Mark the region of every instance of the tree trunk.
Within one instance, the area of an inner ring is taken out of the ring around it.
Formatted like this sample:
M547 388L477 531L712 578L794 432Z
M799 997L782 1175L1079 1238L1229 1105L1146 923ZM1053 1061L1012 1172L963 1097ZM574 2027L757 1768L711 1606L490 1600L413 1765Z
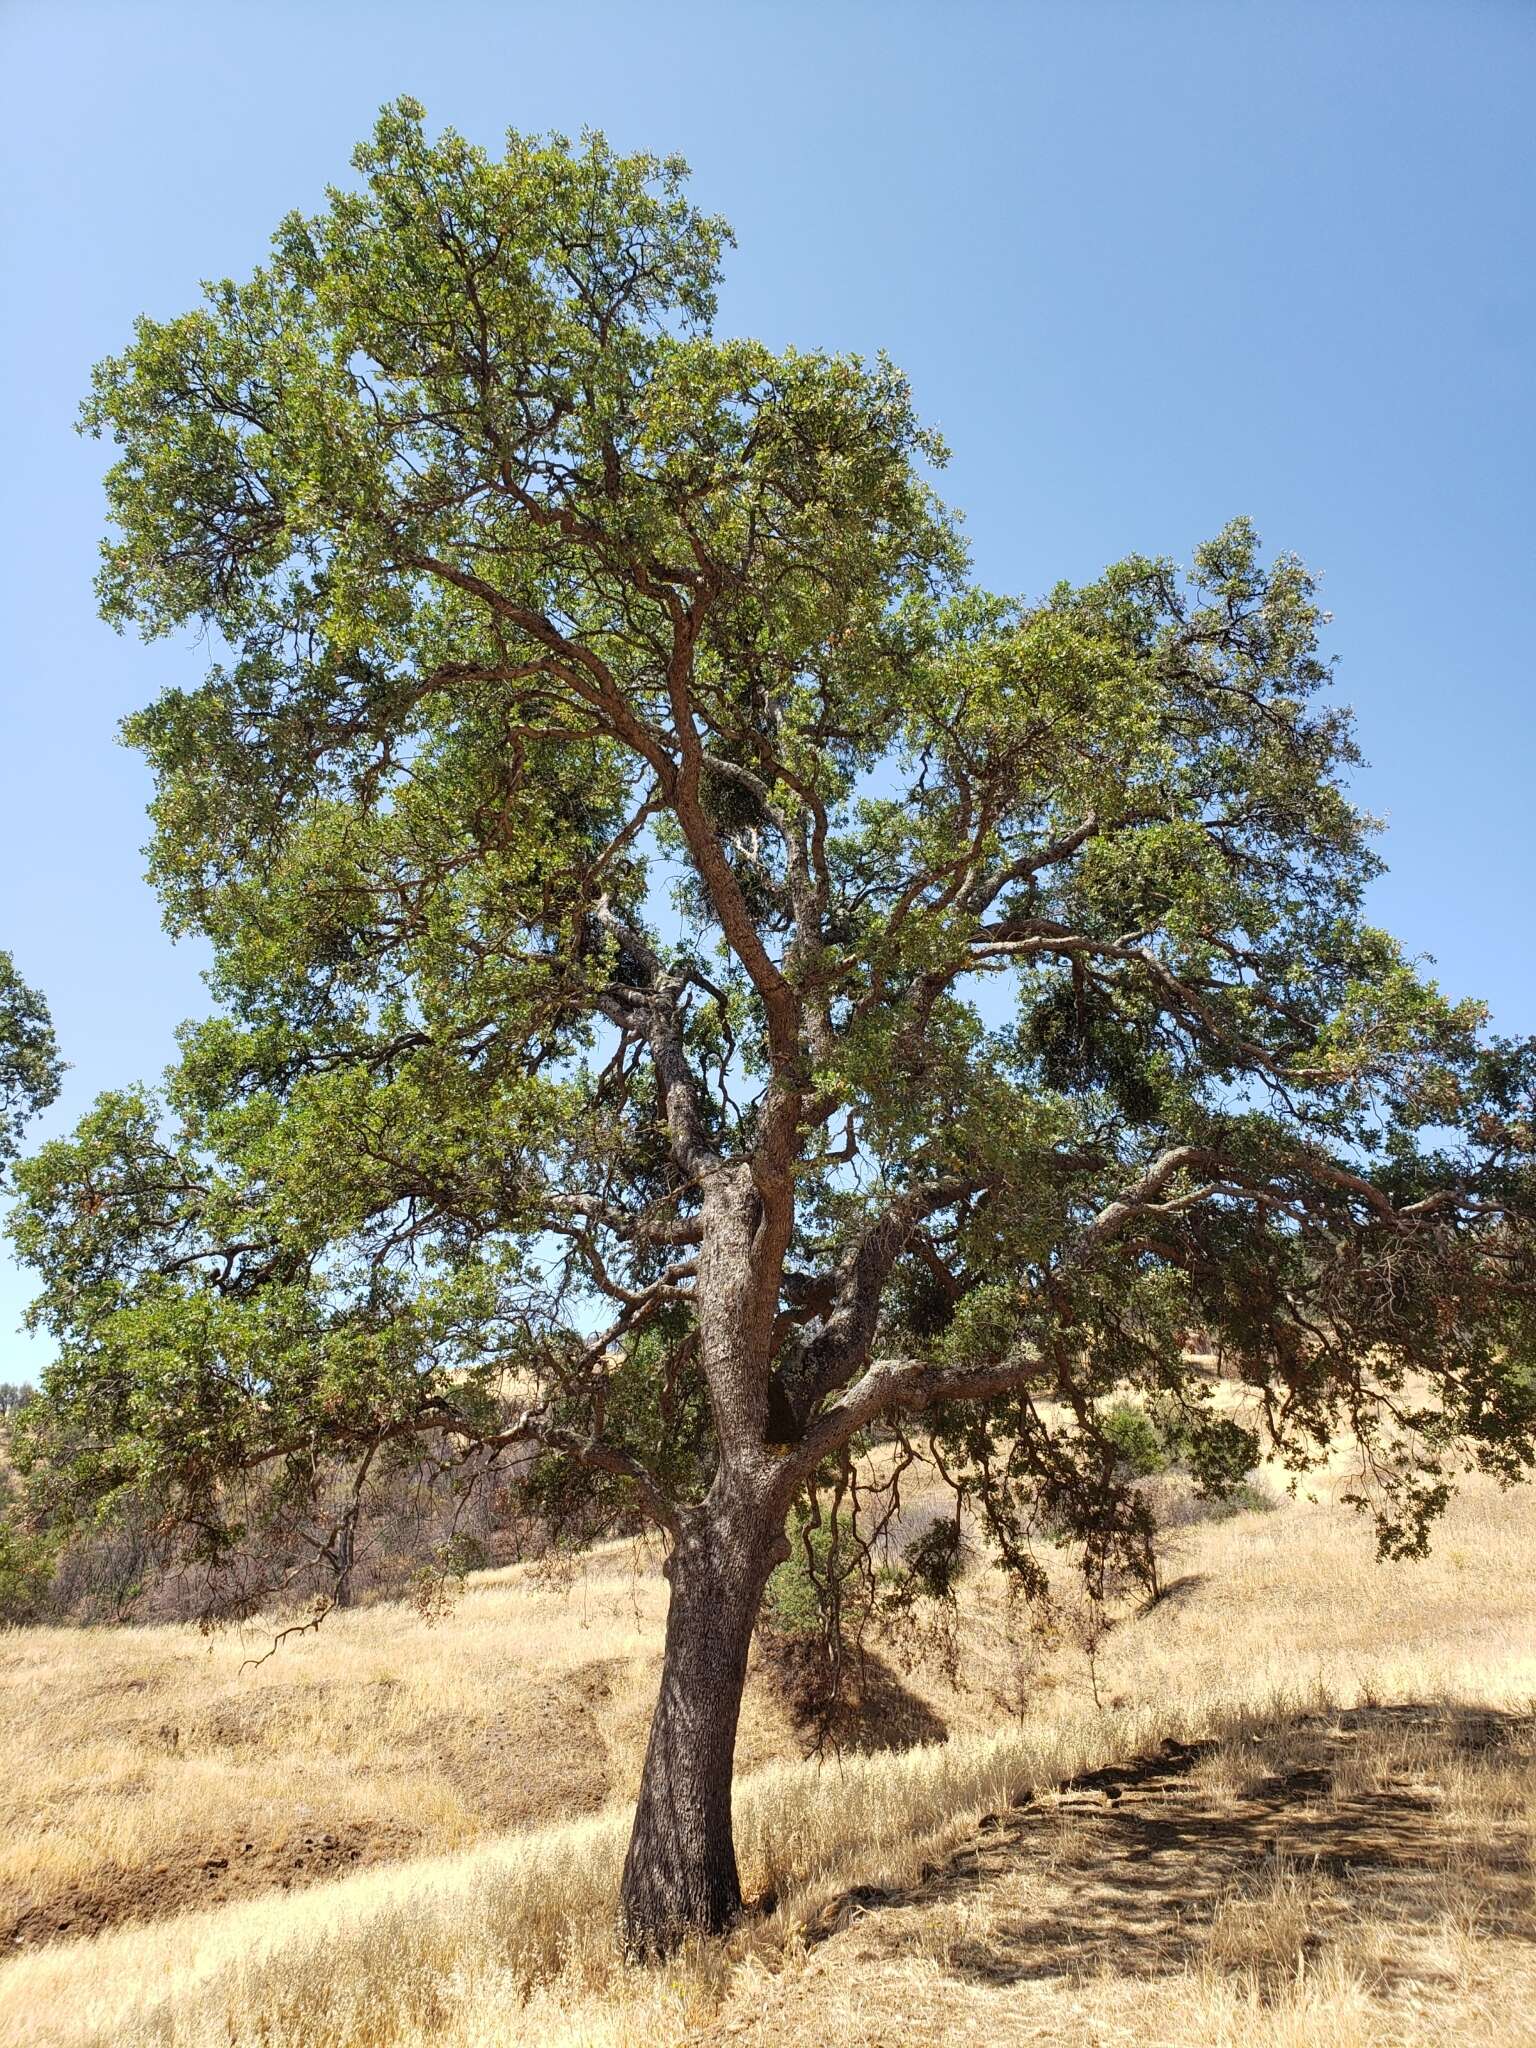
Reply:
M622 1885L622 1928L626 1951L634 1956L665 1954L691 1932L720 1933L734 1920L742 1905L732 1828L732 1782L735 1739L751 1635L768 1572L785 1550L781 1523L760 1512L724 1512L707 1504L685 1520L667 1567L671 1588L660 1691L654 1713Z

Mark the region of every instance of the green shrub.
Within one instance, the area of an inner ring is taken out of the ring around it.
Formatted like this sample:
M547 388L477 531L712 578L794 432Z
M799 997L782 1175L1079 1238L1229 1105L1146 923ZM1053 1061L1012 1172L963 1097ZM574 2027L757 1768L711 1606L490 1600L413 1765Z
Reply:
M1174 1459L1162 1429L1146 1410L1121 1401L1099 1418L1100 1430L1114 1448L1120 1461L1137 1477L1150 1477L1166 1471Z
M1142 1408L1125 1401L1116 1404L1099 1417L1099 1428L1115 1449L1119 1460L1135 1478L1146 1479L1174 1473L1191 1481L1198 1499L1228 1514L1270 1506L1269 1498L1248 1478L1258 1460L1258 1444L1253 1432L1226 1417L1205 1412L1189 1413L1171 1401L1160 1398Z

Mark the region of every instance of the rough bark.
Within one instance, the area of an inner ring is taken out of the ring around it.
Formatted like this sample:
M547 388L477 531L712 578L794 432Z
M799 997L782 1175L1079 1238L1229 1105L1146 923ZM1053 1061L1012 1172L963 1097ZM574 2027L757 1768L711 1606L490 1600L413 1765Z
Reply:
M767 1447L769 1356L782 1273L784 1195L773 1174L713 1160L704 1172L696 1290L700 1355L715 1424L720 1465L705 1502L676 1512L667 1570L671 1589L662 1673L622 1885L620 1923L630 1955L664 1955L690 1933L717 1934L730 1925L742 1906L732 1827L732 1783L735 1741L751 1635L769 1571L787 1552L783 1526L794 1482L789 1462ZM682 1126L675 1125L679 1156L698 1157Z
M685 1514L667 1569L671 1588L662 1674L622 1884L622 1931L627 1952L635 1956L665 1954L691 1932L719 1934L738 1916L742 1902L732 1827L732 1784L735 1741L751 1636L768 1573L785 1552L782 1505L774 1498L730 1496L717 1487L706 1504Z

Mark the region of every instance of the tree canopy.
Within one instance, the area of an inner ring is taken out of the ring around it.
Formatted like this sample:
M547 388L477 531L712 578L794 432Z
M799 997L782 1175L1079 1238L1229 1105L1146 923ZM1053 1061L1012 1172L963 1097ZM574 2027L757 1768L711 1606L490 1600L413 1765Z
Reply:
M221 658L128 722L156 775L152 871L172 926L212 941L215 1015L187 1028L163 1094L118 1092L22 1168L18 1244L43 1277L37 1316L61 1347L28 1427L38 1495L57 1510L149 1490L211 1558L246 1535L254 1473L291 1492L339 1458L357 1478L426 1435L484 1457L530 1446L540 1480L629 1505L667 1533L676 1615L627 1899L632 1934L721 1922L735 1900L714 1791L684 1786L705 1697L738 1692L752 1617L794 1498L870 1427L922 1424L1014 1568L1029 1576L1035 1536L1075 1538L1091 1571L1146 1565L1150 1530L1101 1420L1110 1393L1139 1387L1177 1404L1213 1484L1254 1462L1254 1426L1213 1403L1185 1340L1205 1330L1279 1449L1300 1464L1351 1435L1386 1548L1417 1548L1460 1462L1515 1476L1532 1460L1533 1055L1442 994L1364 914L1375 828L1351 803L1352 724L1332 695L1313 578L1236 520L1178 567L1140 556L1033 600L981 591L933 479L945 455L891 364L717 337L714 297L727 230L689 203L679 162L512 134L496 160L399 101L356 155L359 184L279 226L268 262L102 364L84 421L117 444L99 595L107 618L153 635L197 625ZM661 1821L654 1779L670 1770L681 1820Z

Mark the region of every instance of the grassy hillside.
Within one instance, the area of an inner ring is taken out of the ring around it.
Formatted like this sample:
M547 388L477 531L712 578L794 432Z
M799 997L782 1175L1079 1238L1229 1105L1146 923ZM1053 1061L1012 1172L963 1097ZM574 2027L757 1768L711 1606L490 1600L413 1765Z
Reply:
M0 2040L23 2044L263 2043L265 2048L488 2047L493 2042L920 2042L967 2032L991 2040L1329 2043L1524 2039L1536 1792L1525 1718L1536 1695L1536 1495L1471 1484L1426 1565L1379 1566L1361 1522L1323 1498L1190 1527L1179 1536L1160 1605L1125 1617L1090 1658L1073 1637L1020 1651L1000 1584L980 1570L964 1582L962 1686L937 1658L880 1673L881 1727L924 1746L809 1763L771 1672L754 1674L742 1728L739 1834L748 1895L775 1900L728 1941L655 1972L619 1968L610 1941L613 1894L660 1645L663 1586L645 1550L604 1548L561 1583L522 1568L482 1575L436 1624L398 1605L343 1613L254 1666L271 1633L20 1629L0 1638L0 1902L12 1957L0 1967ZM1489 1713L1338 1718L1339 1709L1451 1702ZM1051 1789L1136 1757L1152 1761L1122 1782Z

